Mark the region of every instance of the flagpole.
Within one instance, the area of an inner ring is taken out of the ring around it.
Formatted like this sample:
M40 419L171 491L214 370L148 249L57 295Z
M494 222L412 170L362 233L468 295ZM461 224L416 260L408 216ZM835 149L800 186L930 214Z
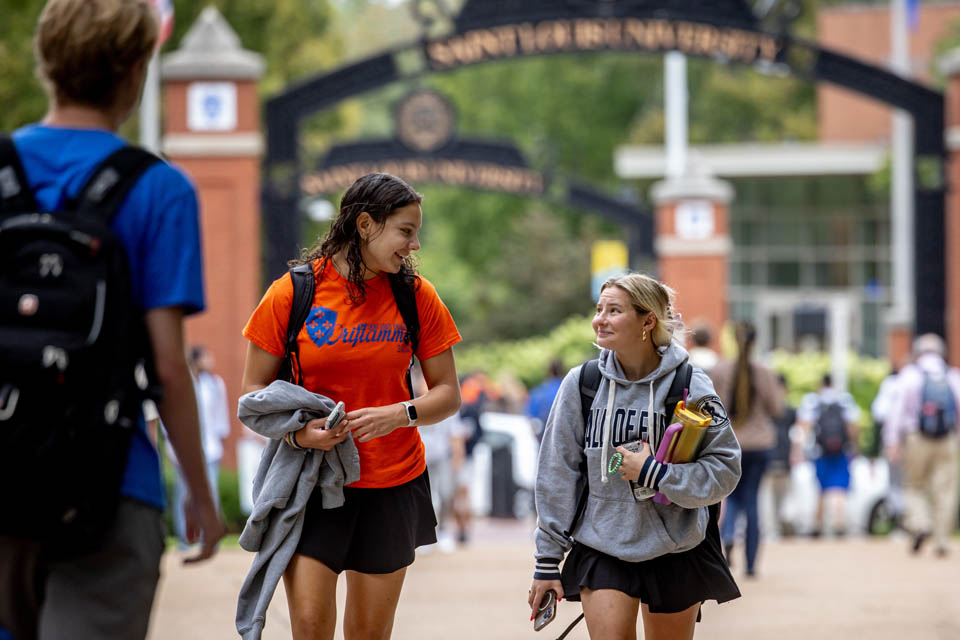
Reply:
M914 210L913 123L912 116L904 110L898 109L893 112L891 146L892 163L891 172L891 217L892 309L894 322L913 330L915 289L914 282L914 261L913 224ZM911 76L909 53L908 14L907 0L891 0L890 9L891 67L894 72L906 78Z
M139 137L141 146L155 153L160 151L159 131L160 127L159 120L160 116L159 109L160 84L158 55L156 51L151 58L147 68L147 74L141 99L139 114Z

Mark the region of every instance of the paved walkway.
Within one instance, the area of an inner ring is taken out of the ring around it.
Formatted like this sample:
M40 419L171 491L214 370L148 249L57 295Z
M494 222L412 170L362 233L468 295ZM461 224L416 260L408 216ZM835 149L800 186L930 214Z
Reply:
M804 640L827 639L862 640L960 640L960 542L955 542L948 559L936 559L929 551L918 557L909 556L903 539L846 539L775 541L763 546L759 578L748 581L735 569L744 597L726 605L705 604L696 640ZM509 521L478 522L473 543L452 553L421 555L409 570L395 625L394 640L553 640L580 611L579 603L561 603L559 619L539 635L533 632L525 602L532 567L531 523ZM227 549L201 567L183 568L174 552L167 555L149 640L237 639L234 626L235 598L253 556L238 549ZM264 639L291 638L283 588L279 587L270 609ZM585 640L588 636L582 622L567 640ZM344 596L341 580L341 611Z

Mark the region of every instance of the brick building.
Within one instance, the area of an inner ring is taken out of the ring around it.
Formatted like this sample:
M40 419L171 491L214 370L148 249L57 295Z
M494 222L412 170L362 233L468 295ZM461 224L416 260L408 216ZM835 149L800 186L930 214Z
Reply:
M731 184L734 194L729 203L719 203L713 253L715 264L719 243L730 246L725 254L726 282L700 276L704 271L678 269L671 254L661 266L662 275L679 290L681 312L695 300L715 296L718 290L725 291L726 314L718 323L714 313L701 318L715 325L729 319L749 319L758 325L760 348L828 349L831 318L845 317L844 332L850 344L861 353L880 356L889 355L891 337L887 314L892 304L891 223L889 190L879 178L889 166L893 111L888 106L832 84L819 83L816 90L818 141L801 143L713 145L693 146L689 152L696 170ZM829 7L820 11L817 21L817 41L821 46L884 67L892 57L888 3ZM921 3L916 23L910 32L910 67L915 79L933 85L937 47L952 31L960 34L960 2ZM663 147L622 147L615 156L615 168L620 177L645 181L664 177ZM663 207L652 194L658 210L658 249L662 259L676 242L674 225L665 223ZM688 322L696 322L699 315L683 312Z

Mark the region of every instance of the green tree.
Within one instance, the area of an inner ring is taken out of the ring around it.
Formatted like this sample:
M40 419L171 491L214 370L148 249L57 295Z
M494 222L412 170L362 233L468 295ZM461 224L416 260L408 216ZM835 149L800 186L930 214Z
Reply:
M32 33L43 5L42 0L3 0L0 5L3 17L0 21L0 79L0 103L5 107L0 112L0 130L9 131L42 117L46 107L45 95L34 75L34 58L32 48Z

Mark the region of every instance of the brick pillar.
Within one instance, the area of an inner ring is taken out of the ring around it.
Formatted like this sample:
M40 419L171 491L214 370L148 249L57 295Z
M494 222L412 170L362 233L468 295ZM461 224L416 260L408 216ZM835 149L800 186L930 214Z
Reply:
M187 321L187 344L205 344L215 356L217 373L223 377L227 388L230 415L235 416L247 343L240 333L261 294L260 262L261 229L260 216L260 158L263 146L260 124L257 81L265 69L261 55L243 50L236 34L215 8L207 7L185 36L179 49L163 57L161 68L165 114L164 153L190 175L199 193L207 311ZM224 466L232 468L236 466L236 442L243 428L234 417L230 436L224 443Z
M706 323L712 334L712 348L719 351L719 335L729 316L727 291L728 283L728 257L732 247L729 231L729 204L733 196L733 187L728 183L703 174L689 175L678 178L669 178L653 185L650 193L655 206L655 250L658 257L659 278L677 291L676 305L687 328Z
M948 79L945 94L945 139L947 150L946 178L948 187L946 193L945 222L946 290L946 340L948 347L948 360L954 366L960 365L960 292L960 191L956 188L960 183L960 48L955 48L940 58L940 69Z

